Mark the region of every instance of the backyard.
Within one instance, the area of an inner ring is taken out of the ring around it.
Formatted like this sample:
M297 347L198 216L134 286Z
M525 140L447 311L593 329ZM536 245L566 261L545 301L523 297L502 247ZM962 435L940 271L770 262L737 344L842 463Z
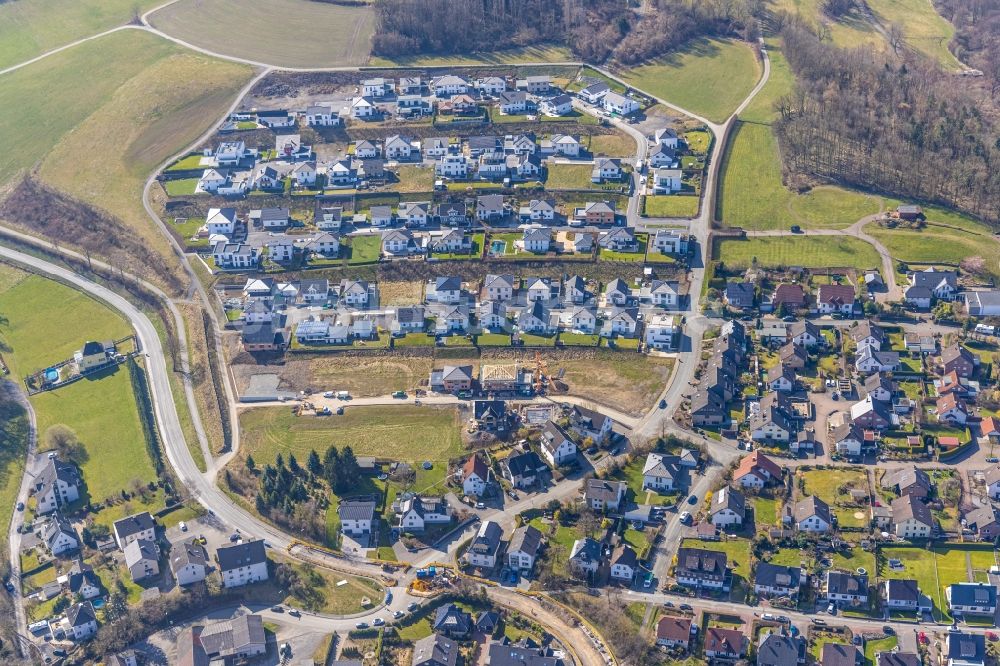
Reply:
M746 239L718 239L713 246L713 259L720 260L729 268L748 268L756 260L761 267L776 267L799 266L807 268L852 267L861 270L878 267L881 262L876 251L870 244L850 236L782 236L778 237L761 237Z
M841 527L861 527L868 524L869 517L867 503L869 489L867 475L864 471L846 468L818 469L801 472L801 476L804 483L803 494L807 496L815 495L829 505ZM852 499L851 490L862 493L865 503L860 503Z

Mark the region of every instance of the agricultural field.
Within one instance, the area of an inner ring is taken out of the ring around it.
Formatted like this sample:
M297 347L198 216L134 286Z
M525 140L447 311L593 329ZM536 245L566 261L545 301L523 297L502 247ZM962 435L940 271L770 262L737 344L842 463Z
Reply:
M421 67L460 65L527 64L533 63L574 62L578 60L568 48L552 44L467 54L445 56L437 55L419 55L408 57L390 57L372 56L368 62L369 66L388 67L394 66Z
M686 50L628 70L622 74L622 79L639 89L715 122L724 122L755 85L760 75L760 68L751 48L735 41L719 40L699 40Z
M908 263L958 265L966 258L974 256L982 257L985 261L985 271L994 276L1000 276L1000 245L989 232L984 233L976 230L976 226L968 225L963 228L930 222L925 228L919 230L899 228L893 229L882 227L874 223L865 226L865 232L884 244L894 259Z
M963 67L947 47L954 34L954 26L936 12L932 3L921 0L871 0L868 5L877 20L886 27L896 24L902 27L903 36L907 46L935 61L947 70L955 70Z
M124 365L111 372L105 372L56 390L38 395L31 399L37 416L40 447L44 449L44 434L52 425L63 424L71 428L86 449L81 461L81 467L91 501L98 502L125 489L129 490L134 479L143 482L155 480L156 476L146 445L128 371ZM0 339L12 348L12 353L5 354L15 377L70 357L86 340L102 340L124 337L132 332L128 324L115 313L84 294L37 276L30 276L0 293L0 310L9 320L9 325L0 330Z
M134 15L160 4L159 0L20 0L0 4L0 69L28 60L43 53L70 43L128 23Z
M761 237L746 239L721 239L713 245L713 259L723 261L728 268L749 267L755 257L759 265L767 267L786 266L800 266L808 268L851 267L860 270L879 267L880 259L876 251L871 245L853 237L843 236L781 236L777 237Z
M415 462L430 461L443 468L449 460L463 454L459 431L458 412L453 409L422 406L398 405L387 407L350 407L349 402L344 415L327 417L295 416L288 407L263 408L248 410L241 415L240 423L243 434L243 449L261 464L272 462L278 453L294 453L299 460L305 460L312 448L321 453L330 445L351 446L357 455Z
M777 142L769 125L740 122L732 132L723 159L722 176L719 184L717 217L726 225L752 230L788 229L793 223L805 228L841 228L849 226L865 216L879 212L879 200L875 197L832 186L817 187L805 194L796 194L786 188L782 180L781 158ZM755 174L749 179L746 174Z
M328 67L361 65L367 63L374 26L374 14L369 7L344 5L303 0L277 0L264 4L250 4L232 0L215 0L209 3L198 0L180 0L153 13L148 19L153 26L172 36L218 53L286 67Z

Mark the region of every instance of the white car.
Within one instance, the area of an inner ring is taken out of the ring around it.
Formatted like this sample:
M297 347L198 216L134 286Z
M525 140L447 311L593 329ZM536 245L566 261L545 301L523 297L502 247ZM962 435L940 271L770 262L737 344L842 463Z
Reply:
M327 391L323 393L323 397L326 398L333 398L335 394L334 393L333 391Z
M179 528L182 532L186 532L188 528L187 527L186 522L182 521L177 524Z
M687 524L691 519L691 514L687 511L682 511L679 516L681 524Z

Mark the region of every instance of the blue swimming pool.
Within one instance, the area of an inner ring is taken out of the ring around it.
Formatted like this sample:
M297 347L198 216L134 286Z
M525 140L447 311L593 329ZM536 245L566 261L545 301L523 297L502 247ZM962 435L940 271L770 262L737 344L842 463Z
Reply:
M490 253L495 256L504 255L506 252L507 242L500 240L492 240L490 246Z
M54 368L50 368L45 370L45 377L46 381L51 383L58 381L60 376L58 370Z

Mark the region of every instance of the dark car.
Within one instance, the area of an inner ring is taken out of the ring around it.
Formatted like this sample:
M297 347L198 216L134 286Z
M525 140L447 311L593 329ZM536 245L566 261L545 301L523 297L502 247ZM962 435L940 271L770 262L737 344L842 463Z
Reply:
M796 234L801 233L801 229L800 225L792 225L790 228L791 232Z
M659 408L661 409L665 409L667 405L667 403L665 399L661 399L659 403Z
M681 610L693 610L692 606L690 604L685 603L681 604L677 607Z
M695 495L690 495L687 500L688 504L695 505L698 501L698 497Z
M890 626L886 625L882 627L882 629L883 633L887 635L894 635L895 633L894 629Z

